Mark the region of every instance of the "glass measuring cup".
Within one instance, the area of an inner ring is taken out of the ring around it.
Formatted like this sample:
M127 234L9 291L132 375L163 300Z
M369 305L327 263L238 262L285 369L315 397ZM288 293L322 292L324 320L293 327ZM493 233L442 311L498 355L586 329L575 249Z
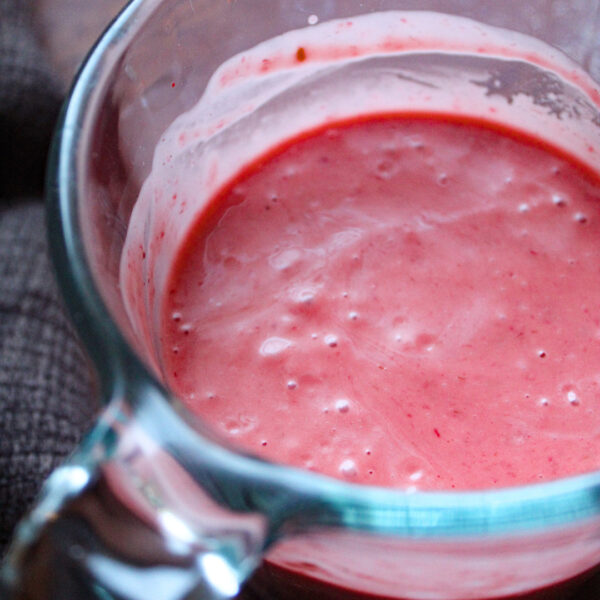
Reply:
M515 596L546 588L548 594L561 591L554 585L582 574L600 563L598 473L542 485L487 492L455 493L414 493L352 485L283 466L266 463L230 447L185 410L163 386L150 344L133 324L138 313L125 310L120 266L133 208L151 166L157 141L173 120L196 104L216 69L237 54L281 33L307 26L315 16L321 22L387 10L437 10L528 33L556 45L597 78L596 6L586 2L497 3L493 2L301 2L227 3L151 0L131 3L94 49L75 86L63 117L50 177L50 221L53 252L67 302L100 375L106 410L75 456L52 476L37 507L22 525L4 571L4 584L18 590L14 597L182 598L235 596L266 553L269 561L259 580L269 594L371 594L396 598L471 599ZM440 90L440 108L469 91L473 98L464 111L499 109L503 121L546 135L562 135L573 153L594 166L585 148L597 142L595 85L558 54L547 64L524 63L522 56L473 55L456 45L440 53L421 47L393 51L399 73L418 74ZM312 71L328 98L336 77ZM418 96L423 88L406 77L398 85ZM229 153L258 151L223 139ZM273 87L262 102L276 102L282 88ZM547 86L557 68L564 87ZM360 87L347 111L359 110ZM222 96L217 96L211 110L225 110ZM465 82L457 74L470 73Z

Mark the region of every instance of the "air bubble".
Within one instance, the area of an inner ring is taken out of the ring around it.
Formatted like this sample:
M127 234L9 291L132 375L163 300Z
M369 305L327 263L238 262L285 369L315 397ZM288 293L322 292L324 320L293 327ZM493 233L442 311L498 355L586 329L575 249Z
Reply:
M339 470L341 474L347 477L353 477L357 475L357 469L355 461L351 459L345 459L340 465Z
M336 347L338 344L338 337L333 334L329 334L325 336L324 341L329 347Z
M423 471L421 470L419 470L414 472L409 475L409 479L412 481L416 481L420 480L423 476Z
M544 397L542 397L539 402L541 406L547 406L549 405L549 401L548 398Z
M255 428L256 424L256 419L252 417L243 415L240 415L236 418L227 418L224 423L225 428L230 434L234 435L243 434L247 432L251 431Z
M314 294L309 290L302 290L298 295L298 302L303 303L309 303L313 301L314 299Z
M268 258L268 262L273 269L280 271L290 268L295 263L302 258L302 253L300 250L293 248L288 248L276 253L275 253Z
M294 301L300 303L305 304L309 304L314 301L317 294L317 290L310 287L304 288L296 288L291 290L291 296Z
M348 313L348 318L353 321L358 319L358 314L356 311L352 311Z
M296 388L298 384L297 383L295 380L289 380L287 383L287 388L291 390Z
M521 203L518 208L519 212L524 213L524 212L528 212L530 210L530 206L526 203Z
M312 14L308 17L307 21L309 25L315 25L318 23L319 19L317 15L316 14Z
M338 399L335 403L335 407L338 412L342 413L346 413L348 412L350 408L350 404L349 400L345 399Z
M276 337L271 337L265 340L264 340L260 348L260 354L263 356L271 356L276 355L280 353L292 345L292 342L284 338Z
M567 393L567 399L571 405L578 405L579 403L579 399L575 391L571 390Z

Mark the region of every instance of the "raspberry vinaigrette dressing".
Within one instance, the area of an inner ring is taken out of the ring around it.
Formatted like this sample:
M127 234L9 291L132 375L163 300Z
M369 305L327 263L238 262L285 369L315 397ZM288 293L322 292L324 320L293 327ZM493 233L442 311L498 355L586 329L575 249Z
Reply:
M580 118L594 123L599 96L594 82L563 55L536 40L463 19L430 13L391 12L327 23L279 36L229 60L216 71L197 105L174 122L157 144L152 169L131 215L121 268L122 292L140 349L185 405L238 446L269 459L356 483L386 486L409 491L487 489L545 481L598 469L600 462L600 227L597 126L578 124ZM540 561L538 553L466 564L453 556L425 566L411 553L391 568L378 549L357 556L352 547L301 538L285 540L267 556L270 572L288 588L295 576L294 594L321 594L307 583L312 578L346 591L398 598L472 599L516 597L537 588L551 591L535 598L559 598L555 585L597 564L593 550L546 548L551 558Z

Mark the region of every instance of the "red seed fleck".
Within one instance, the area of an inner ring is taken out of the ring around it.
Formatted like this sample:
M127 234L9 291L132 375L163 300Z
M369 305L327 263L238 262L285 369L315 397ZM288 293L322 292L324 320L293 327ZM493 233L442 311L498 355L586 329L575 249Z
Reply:
M171 85L172 88L175 88L176 87L176 83L174 82L172 82Z
M434 432L437 437L440 438L441 438L441 435L437 428L434 428Z
M296 57L299 62L303 62L306 58L306 52L304 48L303 47L299 47L296 53Z

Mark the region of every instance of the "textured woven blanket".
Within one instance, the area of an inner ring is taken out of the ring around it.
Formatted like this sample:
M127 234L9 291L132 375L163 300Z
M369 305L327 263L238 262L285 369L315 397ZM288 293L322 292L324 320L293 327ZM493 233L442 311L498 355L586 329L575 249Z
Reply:
M88 364L66 317L55 285L47 248L42 196L43 176L50 137L61 101L59 86L54 80L31 28L31 0L0 0L0 556L4 550L16 522L31 503L45 477L74 447L95 411Z

